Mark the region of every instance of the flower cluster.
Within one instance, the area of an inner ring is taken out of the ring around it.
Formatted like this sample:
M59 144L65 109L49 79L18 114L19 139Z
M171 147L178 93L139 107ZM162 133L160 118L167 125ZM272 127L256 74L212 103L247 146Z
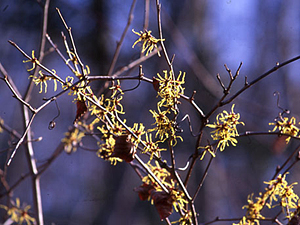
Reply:
M35 220L34 218L30 216L28 212L31 207L30 205L26 205L21 207L19 198L17 198L15 203L12 200L10 208L4 205L0 205L0 207L7 211L7 215L9 216L12 221L18 224L24 224L24 223L28 225L35 224Z
M142 47L142 52L143 54L146 50L146 56L151 52L152 52L154 48L158 49L157 44L159 41L163 41L166 39L158 39L151 35L151 32L153 31L146 31L148 30L138 32L134 31L134 29L132 29L132 32L139 36L139 37L135 42L132 47L133 49L137 43L142 42L143 42ZM158 50L158 54L160 57L160 54Z
M262 209L266 206L270 209L277 206L281 206L283 212L285 212L288 219L292 218L294 214L289 213L294 209L298 210L298 204L299 198L297 194L295 194L293 189L296 182L289 185L286 179L286 174L283 175L279 174L276 179L269 181L264 183L268 185L265 189L265 193L260 193L259 196L253 199L253 194L249 195L247 200L248 204L243 207L247 209L247 213L239 223L234 225L260 225L260 220L264 220L265 218L261 213Z
M200 158L200 160L204 160L203 159L207 152L209 152L214 158L216 155L212 146L211 145L207 145L204 147L201 146L197 148L199 149L203 149L202 153L200 154L202 154Z
M35 69L37 65L40 65L40 63L36 57L35 58L35 54L34 50L32 50L31 59L27 60L23 60L23 63L31 62L32 64L32 68L31 68L26 71L31 71Z
M64 144L64 150L69 154L73 152L76 152L78 146L81 141L81 139L84 137L85 133L78 130L80 129L76 128L72 131L68 132L65 133L65 137L60 141Z
M291 137L295 137L297 136L299 132L299 128L296 125L296 119L295 117L291 117L290 120L288 117L284 117L279 120L276 120L276 122L269 123L269 125L273 125L274 127L272 131L273 132L277 130L281 133L287 135L286 142L288 144L291 138Z
M180 190L178 190L176 181L172 178L171 174L164 168L160 167L157 161L155 161L155 165L147 164L153 173L168 190L170 192L168 193L165 192L150 175L145 176L142 180L143 184L139 187L135 189L138 193L141 200L150 200L152 204L154 204L162 220L172 214L174 208L176 212L181 212L185 215L179 220L184 224L184 222L191 221L191 214L187 209L186 211L185 205L188 203L184 196L183 192Z
M224 150L227 145L228 147L230 142L235 147L237 142L236 137L240 135L239 134L236 127L236 126L240 124L243 125L245 124L243 122L239 122L240 116L240 114L233 111L235 104L233 104L231 108L231 112L228 112L224 110L223 112L218 114L216 118L217 121L213 124L208 124L205 126L215 129L215 130L211 132L212 134L211 136L213 139L218 141L217 150L219 147L220 151Z
M150 133L145 133L146 138L145 142L144 142L146 146L144 148L144 153L149 153L150 155L149 161L151 161L152 160L154 156L158 158L160 158L160 152L162 151L166 151L166 149L160 148L159 149L158 143L152 141L152 134Z
M169 138L172 146L176 145L178 139L182 140L182 138L176 135L176 131L177 123L175 120L178 114L177 107L180 103L178 100L183 93L184 95L184 89L182 86L185 82L185 73L180 72L176 80L172 71L168 72L165 69L163 78L159 73L157 78L153 78L153 84L160 98L160 100L157 104L157 111L153 110L150 110L154 118L156 127L148 131L156 131L156 137L158 136L160 141L163 142Z
M45 93L47 92L48 81L53 80L54 84L54 91L57 91L57 82L59 82L64 90L70 88L70 95L72 94L77 96L76 100L81 98L84 94L91 94L90 88L87 81L82 78L84 78L91 73L88 65L82 66L82 74L77 67L79 63L77 58L73 52L68 52L70 57L66 62L67 65L71 60L76 68L76 70L71 67L72 71L75 76L67 76L64 80L58 76L54 69L50 70L42 65L35 56L33 49L31 59L22 61L25 63L30 62L32 63L32 68L28 69L28 71L33 71L38 65L43 69L38 71L38 76L30 75L29 78L31 78L35 85L40 86L40 90L39 93L43 93L43 88ZM83 80L74 86L74 77L76 77Z
M51 80L52 79L51 76L48 76L43 73L42 72L40 69L39 74L40 76L38 77L31 75L28 77L33 79L32 80L36 85L40 85L40 89L39 93L42 93L43 91L43 84L44 86L45 94L47 91L47 81ZM54 80L54 91L58 90L57 89L57 83L55 78Z
M181 103L177 100L180 98L180 95L184 94L184 87L182 86L185 82L185 71L183 74L180 70L178 77L177 76L176 80L173 74L172 71L168 72L169 71L165 70L163 71L164 75L163 78L158 72L157 74L158 78L154 78L154 84L158 83L158 95L161 99L158 104L159 107L164 107L171 110L175 111L174 105Z

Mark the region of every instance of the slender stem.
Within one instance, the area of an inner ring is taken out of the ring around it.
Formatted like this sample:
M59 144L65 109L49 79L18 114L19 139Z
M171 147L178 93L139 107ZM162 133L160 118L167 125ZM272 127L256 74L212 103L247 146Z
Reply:
M14 97L22 103L20 104L26 105L24 106L28 107L33 113L35 110L29 103L22 99L22 98L19 92L14 84L10 78L9 80L9 76L6 73L6 72L3 67L1 63L0 64L0 69L4 75L4 77L0 79L3 79L13 94Z
M68 26L63 17L59 9L57 7L56 9L57 11L67 31L68 31L71 42L71 43L73 50L75 56L81 69L81 74L84 75L84 66L77 52L77 50L73 36L71 31L71 27Z
M274 175L271 180L273 180L277 177L279 173L288 163L295 155L299 150L300 149L300 145L298 145L298 146L286 160L282 165L277 167ZM285 174L291 167L291 166L295 165L293 164L297 162L300 160L296 160L284 173Z
M130 11L128 17L127 23L121 36L119 41L117 42L117 46L115 51L114 54L113 59L110 66L108 73L109 77L111 75L115 67L116 63L118 59L121 48L122 45L129 28L132 22L134 16L133 13L136 2L136 0L133 0L131 6Z
M35 205L37 224L40 225L44 225L43 215L42 202L40 182L40 176L38 176L38 171L32 143L30 140L32 140L31 125L36 114L39 110L32 114L30 119L28 108L23 105L24 124L26 128L24 135L27 136L27 154L26 154L29 165L32 181L33 189L34 207ZM35 70L34 77L38 74L39 66L50 73L55 78L59 80L61 79L55 75L52 71L41 65L42 60L43 61L45 49L46 37L48 21L48 16L50 0L46 0L44 5L43 18L43 26L42 30L40 47L39 52L39 57L37 66ZM31 81L27 89L25 97L25 101L28 101L31 97L32 88L34 83ZM18 143L21 143L21 138Z
M212 155L211 157L206 168L201 180L193 197L193 201L194 201L203 185L204 181L208 174L208 171L211 165L212 161L214 158Z
M48 21L49 8L50 0L46 0L43 6L43 22L41 36L40 40L41 39L39 48L39 52L38 61L41 62L43 61L45 54L46 35L47 31ZM25 98L26 101L29 101L30 96L31 98L31 93L33 89L34 85L34 82L30 82L28 86L26 91L27 95ZM34 76L35 78L38 74L39 70L39 66L37 65L34 71L33 77Z
M36 113L32 114L31 118L29 120L29 116L26 120L26 128L22 136L17 143L7 163L5 164L8 166L9 166L16 153L16 152L19 147L23 142L26 136L29 132L30 131L30 127L36 114L34 114ZM27 113L29 111L27 111L28 109L26 108Z
M206 118L209 118L217 109L218 108L231 102L235 99L246 90L251 87L257 83L261 80L270 75L274 72L283 67L287 65L300 59L300 55L281 63L276 63L276 66L266 72L251 82L250 83L246 82L245 81L245 85L231 97L228 99L226 101L224 97L223 100L219 101L217 105L206 115Z
M57 47L58 46L54 43L49 35L50 34L46 34L46 39L47 37L48 41L52 46L57 53L63 60L73 73L74 70L75 72L75 70L69 62L63 55Z
M197 141L195 148L195 151L193 155L192 156L192 161L187 174L184 182L185 186L187 186L189 181L189 177L190 178L194 167L199 156L198 151L198 147L200 144L202 138L203 132L203 130L202 132L204 126L202 125L203 126L199 129L201 130L199 135Z
M36 161L34 153L33 146L31 141L27 141L27 157L29 164L31 175L33 186L33 193L34 203L37 215L36 216L38 225L42 225L44 224L43 219L42 198L41 198L40 177L39 175L38 177L38 170L36 165ZM24 105L23 108L25 124L29 124L27 126L26 132L27 130L27 140L31 140L32 139L31 124L36 114L33 114L31 118L29 120L29 114L28 110Z
M35 61L36 65L40 67L44 70L50 74L51 74L52 77L58 80L63 84L65 84L65 81L63 80L52 71L38 61ZM28 60L32 60L32 58L27 54L14 42L10 40L8 42L20 51ZM27 93L29 93L28 97L29 95L30 97L30 93L29 89L27 89ZM26 97L25 99L27 99Z
M161 5L159 1L160 0L156 0L157 12L157 16L158 28L159 34L160 44L162 48L163 54L165 58L170 69L170 72L171 70L174 77L174 72L172 63L169 58L168 54L163 41L162 27L161 18Z
M144 32L146 30L148 30L149 22L149 16L150 2L149 0L145 0L145 4L144 23L143 28Z

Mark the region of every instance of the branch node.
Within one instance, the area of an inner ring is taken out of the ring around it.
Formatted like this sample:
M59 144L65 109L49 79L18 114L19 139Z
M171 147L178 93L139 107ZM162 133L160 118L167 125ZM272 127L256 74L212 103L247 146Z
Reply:
M226 88L223 82L222 81L220 76L218 72L217 77L217 79L219 82L222 88L224 93L226 92Z
M191 97L190 96L190 101L193 101L196 93L196 91L194 90Z
M224 64L224 66L229 75L230 79L233 80L234 80L231 70L228 68L226 64Z

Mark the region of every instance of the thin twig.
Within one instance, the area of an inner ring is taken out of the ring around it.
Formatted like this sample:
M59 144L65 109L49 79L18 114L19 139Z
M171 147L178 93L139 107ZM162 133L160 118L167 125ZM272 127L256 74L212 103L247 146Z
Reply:
M74 70L75 72L75 70L69 62L63 55L57 47L57 46L52 40L49 35L50 34L46 34L46 37L48 41L52 46L54 49L63 60L73 73Z
M111 64L109 68L108 74L109 76L112 75L114 69L119 56L120 51L124 40L130 26L132 22L134 15L133 13L136 2L136 0L133 0L131 6L128 17L127 23L121 36L119 41L117 43L116 50L115 50L113 58Z
M52 79L56 79L58 80L63 84L65 84L65 81L63 80L52 71L42 64L37 59L36 64L36 65L40 67L47 72L54 78ZM23 51L16 43L10 40L8 42L16 48L29 60L33 60L30 56Z
M72 46L74 54L76 58L81 69L81 74L84 75L84 66L77 52L77 50L73 36L71 31L71 27L68 26L63 17L59 9L57 7L56 9L57 11L67 31L68 31Z
M208 174L208 171L211 165L212 161L215 158L211 155L210 159L206 168L203 175L201 180L200 183L199 183L197 188L193 197L193 201L195 201L196 197L198 196L199 192L203 185L204 181Z
M27 107L32 111L30 112L34 112L35 110L29 103L22 99L22 98L16 87L12 82L13 81L9 80L8 76L4 76L4 77L0 79L4 80L7 85L13 94L13 98L14 97L21 102L21 104L25 105ZM1 65L0 67L2 67L1 63L0 65Z

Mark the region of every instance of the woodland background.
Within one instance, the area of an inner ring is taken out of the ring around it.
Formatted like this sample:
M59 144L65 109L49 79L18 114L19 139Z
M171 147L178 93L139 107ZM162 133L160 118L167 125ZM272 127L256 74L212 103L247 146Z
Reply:
M215 75L219 72L225 81L228 77L224 64L234 71L243 62L239 81L235 82L231 92L238 90L244 83L243 77L247 75L249 82L281 62L300 54L300 2L296 0L285 1L275 0L260 1L256 0L162 0L162 21L165 44L170 55L175 54L174 66L176 71L186 71L185 93L190 96L196 89L195 101L206 113L216 102L223 92ZM99 158L93 153L79 148L76 152L70 155L62 153L41 177L41 184L45 224L105 224L109 225L120 224L136 225L158 224L159 217L154 207L148 202L141 202L133 189L141 184L139 178L125 162L113 166ZM295 139L287 146L279 146L275 136L250 136L239 139L237 147L227 147L214 161L200 195L195 204L201 222L213 220L217 216L224 218L241 217L245 212L241 207L246 204L248 194L261 192L264 187L263 181L270 179L274 173L277 165L281 164L290 152L297 144ZM52 0L50 5L48 33L62 51L64 48L60 32L65 29L54 7L59 7L72 31L80 57L91 69L91 75L107 74L116 46L126 24L131 4L131 0L84 0ZM281 110L277 106L277 98L272 95L277 90L280 94L280 106L290 110L292 115L299 121L300 117L300 106L299 102L300 90L300 62L295 62L281 69L249 89L235 100L235 111L241 113L241 119L247 125L240 130L267 131L273 128L267 124L273 121ZM22 63L24 57L6 41L13 40L28 54L33 49L38 50L42 18L42 9L35 0L0 0L0 61L13 79L20 92L24 94L28 81L27 64ZM43 135L43 140L34 144L37 161L42 162L49 157L72 124L75 117L76 109L70 96L63 96L57 100L60 112L55 129L49 131L48 124L57 114L57 109L53 103L37 116L32 126L36 138ZM123 103L128 123L143 122L150 126L154 121L148 110L156 105L156 94L151 85L143 82L139 88L126 94ZM0 82L0 117L14 129L22 131L21 106L19 102L11 97L11 93L4 82ZM137 36L129 31L123 44L117 69L138 58L140 53L138 48L131 49ZM8 181L12 183L28 171L24 153L20 147L9 169ZM192 144L195 140L191 135L183 136L184 142L178 142L176 154L178 165L184 166L194 148ZM143 73L150 78L167 68L166 61L153 57L143 64ZM26 179L14 190L14 196L20 197L21 201L31 204L31 181ZM45 58L44 64L67 76L69 71L57 54L53 53ZM130 29L143 30L144 1L137 1L134 13L134 19ZM154 36L158 34L155 4L150 2L150 27ZM183 103L181 118L188 112L197 131L199 118L187 103ZM190 184L194 181L196 186L205 167L205 163L198 163ZM33 105L41 103L43 97L51 96L53 89L50 84L47 93L41 95L37 86ZM11 139L6 132L0 135L0 150L5 150L8 146L7 141ZM288 177L291 182L300 180L299 164ZM124 81L122 90L134 87L138 81ZM5 164L7 151L3 151L0 156L1 166ZM99 82L94 84L93 89L100 89L104 83ZM182 128L188 131L188 123L182 122ZM129 74L137 74L139 68L135 68ZM294 191L300 194L300 188L296 186ZM89 145L88 137L83 144ZM223 108L230 110L230 106Z

